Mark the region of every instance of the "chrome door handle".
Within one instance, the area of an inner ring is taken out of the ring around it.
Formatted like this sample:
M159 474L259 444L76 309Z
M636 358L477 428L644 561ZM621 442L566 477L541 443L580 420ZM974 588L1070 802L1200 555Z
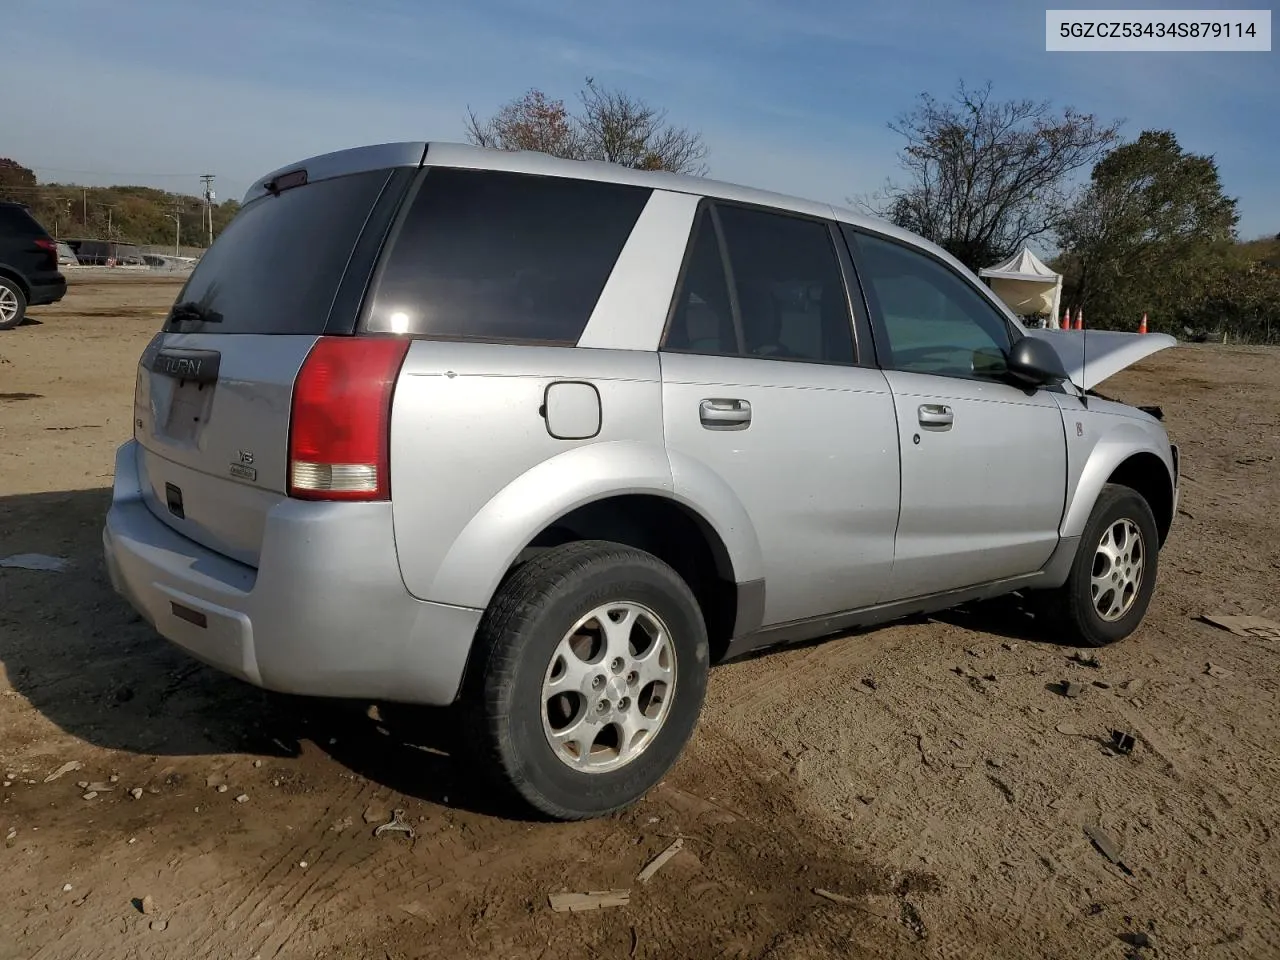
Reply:
M751 415L750 405L747 401L735 399L703 399L699 407L700 422L705 429L726 430L745 429L750 423Z
M954 415L950 406L935 404L923 404L918 409L918 421L922 426L931 427L950 427L954 421Z

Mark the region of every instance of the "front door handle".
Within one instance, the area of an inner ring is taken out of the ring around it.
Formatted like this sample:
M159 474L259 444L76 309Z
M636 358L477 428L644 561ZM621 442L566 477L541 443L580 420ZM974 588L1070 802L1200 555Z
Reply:
M922 426L936 428L948 428L953 424L954 416L952 409L948 406L936 404L923 404L918 409L918 421Z
M715 430L740 430L749 426L751 419L751 409L748 401L737 399L703 399L699 407L700 422L704 428Z

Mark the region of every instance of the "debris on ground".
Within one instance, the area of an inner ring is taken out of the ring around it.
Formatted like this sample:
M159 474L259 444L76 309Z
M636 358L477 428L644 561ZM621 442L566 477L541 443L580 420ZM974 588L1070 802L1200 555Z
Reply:
M1100 658L1094 653L1081 650L1077 650L1070 659L1079 665L1091 668L1098 669L1102 666Z
M563 893L550 895L549 900L552 910L556 912L580 912L604 908L630 905L630 890L611 890L582 893Z
M45 783L49 783L58 779L67 773L77 771L83 768L83 762L76 760L66 762L47 776L44 780ZM11 780L15 778L10 777Z
M637 876L637 881L642 884L647 884L652 877L683 848L684 840L680 838L672 843L645 866Z
M1131 754L1136 743L1136 738L1132 733L1116 729L1111 731L1111 747L1120 753L1125 754Z
M137 906L144 915L149 915L155 913L155 904L152 896L149 894L141 898Z
M1108 682L1100 680L1092 680L1092 685L1097 688L1105 690L1111 688L1111 684Z
M16 838L18 832L16 828L11 828L6 836L6 841L11 841Z
M1202 620L1226 630L1238 636L1274 640L1280 640L1280 623L1262 617L1215 614L1202 616Z
M1144 681L1139 678L1135 678L1126 681L1121 684L1121 688L1130 692L1135 692L1142 688Z
M836 904L850 906L857 906L857 901L853 898L849 897L820 888L814 888L813 893L822 898Z
M135 787L130 790L129 793L134 800L140 800L144 793L143 789L140 787Z
M1056 726L1056 731L1061 734L1068 736L1080 736L1080 730L1073 725L1065 721L1063 721Z
M1097 850L1111 862L1121 869L1127 875L1132 876L1132 871L1122 860L1117 843L1110 835L1100 828L1086 825L1083 829Z
M235 802L242 804L248 802L249 798L247 794L241 794L235 798Z
M167 921L160 919L153 920L150 925L150 929L155 932L164 932L167 928Z
M228 786L225 784L220 784L216 787L216 791L220 793L224 793L228 791Z
M0 558L0 567L4 567L37 571L61 572L67 565L68 561L64 558L32 553L33 554L18 554Z
M1057 685L1057 689L1060 694L1068 698L1078 698L1082 693L1084 688L1080 683L1063 680Z
M401 832L407 834L412 841L416 836L414 829L404 819L405 810L401 809L395 809L390 820L376 827L373 836L378 837L387 832Z
M97 791L90 791L85 793L82 798L87 801L95 799L98 795Z
M1232 676L1232 672L1212 663L1207 663L1204 673L1218 679L1225 679Z
M378 823L387 820L387 814L385 809L370 806L365 809L363 816L364 821L368 824Z

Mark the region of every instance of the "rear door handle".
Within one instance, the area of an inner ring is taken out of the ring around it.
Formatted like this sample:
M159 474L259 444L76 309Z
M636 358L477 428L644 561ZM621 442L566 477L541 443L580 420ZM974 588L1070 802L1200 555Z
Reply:
M700 402L699 410L700 420L704 428L715 430L734 430L745 429L751 422L751 409L748 401L736 399L705 399Z
M918 421L923 426L929 427L948 428L953 424L954 416L952 409L948 406L936 404L923 404L918 409Z

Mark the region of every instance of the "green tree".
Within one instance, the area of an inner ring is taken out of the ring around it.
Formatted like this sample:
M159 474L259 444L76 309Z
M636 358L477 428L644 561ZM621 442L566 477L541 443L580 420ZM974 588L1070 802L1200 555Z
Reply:
M1240 266L1232 257L1238 218L1235 199L1225 197L1215 159L1185 151L1170 131L1144 131L1136 141L1117 147L1095 165L1088 187L1056 231L1065 257L1069 304L1083 307L1087 315L1112 327L1135 329L1143 312L1147 312L1156 328L1173 330Z
M1029 240L1051 233L1073 198L1069 183L1072 174L1093 164L1117 139L1118 123L1107 123L1069 107L1056 112L1050 103L1027 100L994 101L990 83L975 91L961 83L949 103L922 93L916 108L890 123L889 128L907 140L899 159L908 179L903 184L890 183L879 196L860 205L942 246L969 267L977 270L1011 254Z

